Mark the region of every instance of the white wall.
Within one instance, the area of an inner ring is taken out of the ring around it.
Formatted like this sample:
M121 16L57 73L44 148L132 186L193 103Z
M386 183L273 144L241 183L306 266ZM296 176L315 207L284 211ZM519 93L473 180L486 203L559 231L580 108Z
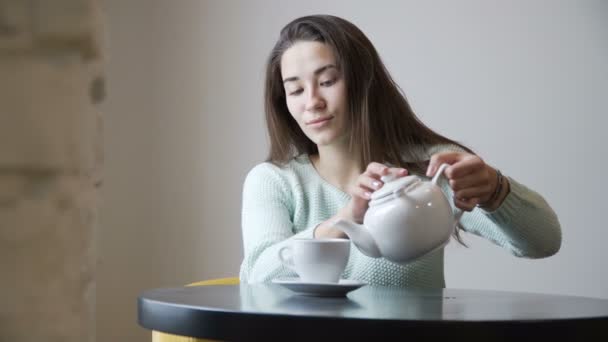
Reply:
M320 1L136 1L106 0L109 32L108 98L105 104L106 155L104 201L99 242L98 305L98 340L148 340L149 334L136 326L136 295L144 289L179 285L196 280L237 274L242 255L240 228L240 190L246 172L265 157L267 145L262 109L262 79L265 59L282 26L297 16L316 13L336 14L353 21L370 37L421 119L439 132L469 145L490 163L544 195L559 215L563 230L563 247L555 257L542 260L518 259L480 239L466 235L469 250L452 244L447 247L446 275L448 286L572 294L608 298L608 275L603 260L607 259L608 226L603 219L608 188L602 177L608 165L599 139L607 123L608 57L608 4L602 1L374 1Z

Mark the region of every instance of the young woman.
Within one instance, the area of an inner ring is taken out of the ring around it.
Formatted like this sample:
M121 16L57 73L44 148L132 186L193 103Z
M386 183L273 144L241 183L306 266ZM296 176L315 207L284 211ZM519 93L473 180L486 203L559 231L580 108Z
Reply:
M277 259L277 251L295 238L348 238L330 223L338 217L362 223L372 192L383 186L381 176L391 173L401 177L410 174L432 177L441 163L451 164L444 172L448 179L444 191L454 197L454 205L468 212L461 218L459 229L484 237L519 257L542 258L555 254L561 246L561 230L558 218L542 196L511 178L502 175L467 147L434 132L419 121L398 87L391 78L373 45L358 28L346 20L333 16L321 15L298 18L283 28L268 60L265 90L266 117L271 144L268 160L254 167L247 176L243 188L242 223L244 246L244 257L239 275L242 282L265 282L277 277L295 275ZM382 258L369 258L352 246L350 259L342 277L365 281L371 284L394 285L408 287L445 287L443 249L431 253L407 265L399 265Z

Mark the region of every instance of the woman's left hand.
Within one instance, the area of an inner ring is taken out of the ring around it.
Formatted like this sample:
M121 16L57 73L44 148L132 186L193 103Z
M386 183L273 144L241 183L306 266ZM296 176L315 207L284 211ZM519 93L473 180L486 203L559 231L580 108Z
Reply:
M445 169L444 174L449 181L450 186L454 192L454 202L457 207L466 211L470 211L474 209L477 204L485 204L492 196L497 186L497 173L495 169L489 166L478 156L473 154L461 152L446 152L436 154L431 157L426 176L433 177L442 163L446 163L451 165Z

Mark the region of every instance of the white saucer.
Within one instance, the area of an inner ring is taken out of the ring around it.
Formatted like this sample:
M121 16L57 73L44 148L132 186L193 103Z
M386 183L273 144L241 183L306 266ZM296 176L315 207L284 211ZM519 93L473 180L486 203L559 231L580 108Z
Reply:
M366 283L357 280L341 279L340 278L339 283L331 283L319 282L321 283L305 282L301 281L299 277L289 277L285 278L272 279L272 282L283 286L301 295L331 297L343 297L349 292L366 285Z

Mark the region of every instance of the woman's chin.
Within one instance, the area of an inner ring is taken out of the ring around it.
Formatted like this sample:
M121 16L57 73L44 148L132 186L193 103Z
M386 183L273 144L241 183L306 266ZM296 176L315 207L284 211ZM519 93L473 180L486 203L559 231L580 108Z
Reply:
M348 141L348 135L344 134L345 135L340 135L328 130L329 131L323 132L315 132L318 134L308 134L309 139L313 141L319 147L335 145L349 142Z
M326 146L331 145L335 142L335 138L334 137L326 136L316 136L318 137L314 137L314 139L310 139L318 146Z

